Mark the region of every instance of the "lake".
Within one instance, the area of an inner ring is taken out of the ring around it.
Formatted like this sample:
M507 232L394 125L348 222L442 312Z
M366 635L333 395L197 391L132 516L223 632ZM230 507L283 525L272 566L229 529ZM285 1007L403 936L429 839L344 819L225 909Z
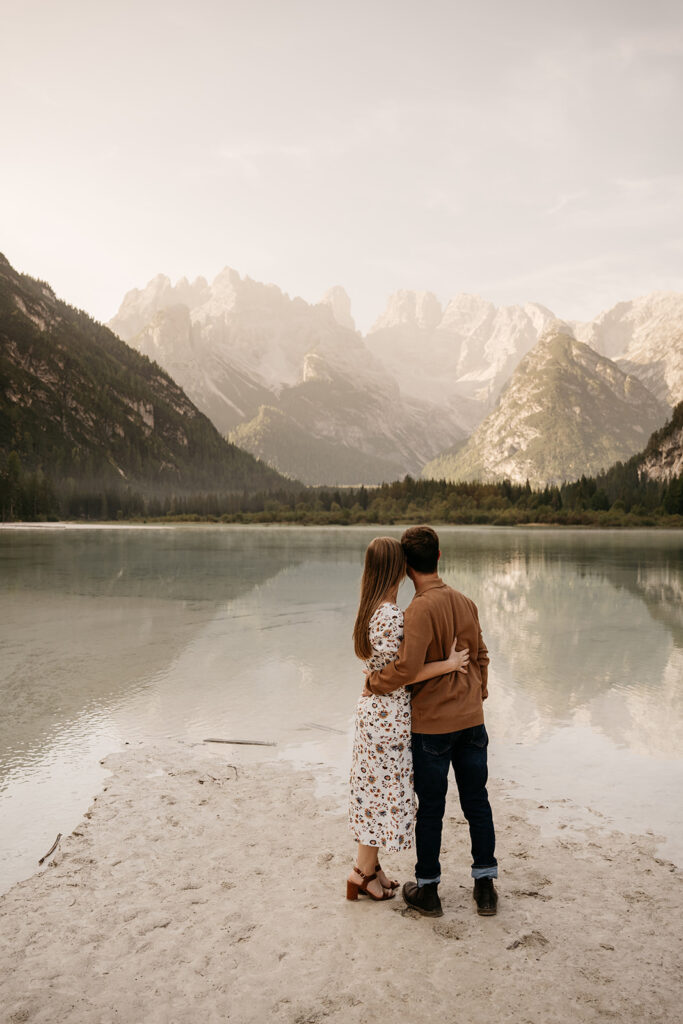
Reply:
M296 528L187 525L175 527L11 527L0 530L0 891L33 872L57 834L73 830L106 776L98 761L108 752L173 736L200 743L208 737L272 740L276 748L239 748L240 757L278 756L294 762L330 765L336 795L343 802L353 711L363 678L352 650L351 636L365 545L379 532L400 536L399 528ZM533 799L545 828L560 827L571 818L659 836L662 856L683 862L683 743L683 534L672 531L595 531L441 527L442 578L475 600L491 658L487 721L492 775L506 780L520 796ZM408 604L413 590L409 583L402 585L398 603Z

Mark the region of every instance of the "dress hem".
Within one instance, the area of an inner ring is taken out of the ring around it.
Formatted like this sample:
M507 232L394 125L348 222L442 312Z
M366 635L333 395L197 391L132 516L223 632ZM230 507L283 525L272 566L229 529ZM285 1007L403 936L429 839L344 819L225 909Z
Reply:
M376 836L364 838L359 836L354 830L350 830L352 835L355 840L363 845L371 847L376 847L387 852L397 853L409 850L414 848L414 840L412 839L400 845L391 842L385 843L377 840Z

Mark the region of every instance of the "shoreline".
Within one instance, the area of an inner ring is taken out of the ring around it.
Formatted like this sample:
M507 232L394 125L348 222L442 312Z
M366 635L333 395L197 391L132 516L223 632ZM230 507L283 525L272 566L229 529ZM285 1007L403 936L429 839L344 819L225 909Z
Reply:
M557 834L545 835L533 819L538 801L518 798L499 780L491 783L501 869L499 914L493 919L478 918L472 902L467 831L451 786L445 821L441 920L422 919L397 899L382 905L346 902L343 889L354 848L337 796L323 795L329 771L321 764L298 770L282 760L251 761L237 750L213 751L202 745L177 741L154 747L128 748L103 760L110 774L72 835L64 837L47 866L0 897L0 999L10 1022L168 1021L323 1022L379 1024L405 1015L405 1003L419 1000L424 1019L439 1014L481 1024L497 1019L545 1024L616 1018L634 1024L674 1020L682 996L678 952L683 926L674 909L680 896L681 871L655 855L656 837L621 834L608 826L579 824L566 812ZM402 881L412 876L413 853L386 856L386 868ZM547 801L553 814L564 815L560 802Z
M207 518L203 519L100 521L65 520L46 522L0 522L0 532L4 530L10 532L22 530L31 531L85 529L97 530L106 529L159 529L184 527L189 529L203 527L248 530L322 530L367 531L380 528L401 531L414 524L413 520L391 523L372 522L364 523L326 523L274 521L270 522L228 522ZM623 526L590 524L532 523L508 524L478 523L441 523L430 519L430 524L442 532L471 531L484 532L559 531L566 533L574 531L580 533L593 532L603 534L613 533L618 534L641 532L648 533L669 533L679 536L683 531L683 525L657 524L627 525Z

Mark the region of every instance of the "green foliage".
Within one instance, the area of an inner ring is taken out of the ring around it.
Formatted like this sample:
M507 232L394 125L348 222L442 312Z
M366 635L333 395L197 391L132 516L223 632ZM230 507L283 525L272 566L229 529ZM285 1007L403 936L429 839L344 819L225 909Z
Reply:
M56 487L40 473L9 472L9 458L0 463L0 518L25 519L210 521L244 523L287 523L305 525L392 524L423 522L435 524L548 525L619 527L652 525L683 526L683 475L665 483L645 482L635 486L627 474L621 491L613 480L608 487L604 479L583 478L574 484L536 491L507 481L497 484L450 484L444 481L404 480L374 488L306 488L256 492L211 490L148 492L127 485L89 483L71 478Z
M636 456L596 476L534 490L529 483L459 483L409 477L376 487L307 487L286 479L221 438L172 380L154 363L133 350L86 315L58 301L46 285L16 273L0 255L0 519L5 520L145 520L348 525L405 523L521 525L532 524L613 527L656 525L683 527L683 476L657 482L640 475L643 456ZM671 422L651 437L644 455L655 456L665 441L683 426L683 402L674 411Z
M62 495L67 479L76 480L83 491L186 493L209 489L226 491L265 490L294 486L270 468L225 440L164 371L84 313L58 300L47 286L17 272L0 256L0 454L17 453L26 472L47 474Z

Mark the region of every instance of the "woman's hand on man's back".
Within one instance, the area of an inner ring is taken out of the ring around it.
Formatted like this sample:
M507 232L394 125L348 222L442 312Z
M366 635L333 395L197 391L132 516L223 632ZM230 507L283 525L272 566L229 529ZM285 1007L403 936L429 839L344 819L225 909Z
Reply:
M469 648L465 648L460 651L456 651L457 641L457 635L454 640L447 660L452 664L451 671L461 672L466 673L469 665Z

